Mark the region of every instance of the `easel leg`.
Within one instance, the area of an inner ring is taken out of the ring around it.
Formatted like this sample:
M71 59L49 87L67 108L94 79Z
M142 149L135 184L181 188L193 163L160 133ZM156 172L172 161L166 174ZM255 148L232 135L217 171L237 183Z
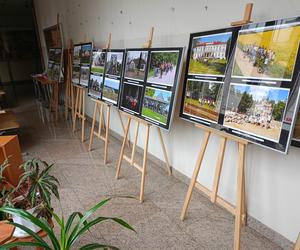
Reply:
M77 89L76 93L76 97L74 110L73 119L73 132L75 132L76 126L76 115L78 107L79 97L79 89Z
M59 104L59 83L57 83L59 82L55 83L55 118L56 122L58 120Z
M150 124L147 124L146 132L146 136L145 140L144 149L142 172L141 184L140 195L140 202L142 203L144 199L144 193L145 179L147 163L147 162L148 144L149 140Z
M91 148L93 141L94 131L96 119L96 115L97 107L98 104L95 102L94 109L93 118L91 130L90 134L90 138L88 150L89 152L91 149Z
M71 98L71 110L72 120L74 116L74 89L72 84L70 84Z
M103 104L102 103L99 110L99 122L98 126L99 124L98 131L98 138L102 137L101 136L101 132L102 126L104 122L103 108ZM100 104L98 104L98 108L99 106Z
M125 145L127 140L129 130L131 121L131 120L130 116L128 119L128 123L126 128L125 131L124 137L122 145L119 159L117 167L116 178L117 180L119 177L120 171L123 158Z
M294 250L300 250L300 234L299 232L298 238L295 244Z
M124 136L125 134L125 128L122 117L121 118L121 114L119 110L118 109L118 113L121 123L121 125L123 130ZM129 149L130 147L130 142L129 137L126 143L128 147Z
M240 248L240 239L242 220L242 198L243 194L244 176L244 171L245 151L245 145L241 143L238 143L238 152L239 156L238 163L237 187L236 209L235 222L234 243L234 250L239 250Z
M104 164L108 163L107 162L108 146L109 139L108 141L109 130L110 114L110 107L108 104L107 109L107 114L106 123L105 138L105 143L104 158ZM100 130L101 132L101 128L100 126Z
M198 157L193 174L189 187L187 193L181 215L181 220L184 220L187 210L191 197L193 189L194 189L200 169L201 165L206 149L211 132L206 131L204 135L203 143L202 144Z
M159 137L163 152L165 160L166 166L168 170L168 174L170 175L172 174L171 169L169 162L167 153L163 138L161 132L161 131L159 127L157 127L157 129Z
M138 135L139 130L140 122L137 121L137 123L135 133L134 141L132 149L131 158L131 164L133 164L134 160L135 152L137 143Z
M81 138L81 142L84 142L85 132L85 91L82 89L82 114L81 113L82 117L82 131Z
M211 202L214 203L216 202L217 195L219 184L221 172L222 166L223 164L224 154L226 146L227 139L225 137L221 137L219 149L219 152L216 166L214 178L213 187L211 195Z

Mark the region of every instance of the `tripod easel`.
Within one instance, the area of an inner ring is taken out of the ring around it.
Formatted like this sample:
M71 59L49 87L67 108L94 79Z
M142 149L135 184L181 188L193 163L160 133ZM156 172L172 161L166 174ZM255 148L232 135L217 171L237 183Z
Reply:
M111 105L105 102L99 100L93 99L91 99L95 102L94 107L94 109L92 125L90 134L90 138L88 150L91 151L91 148L93 143L93 139L94 135L98 137L98 139L103 140L105 145L104 146L104 164L108 163L107 162L108 146L109 141L108 139L110 123L110 119ZM111 33L109 33L108 41L106 46L107 47L103 48L109 50L111 47ZM98 110L99 117L99 121L98 132L95 131L95 129L97 112ZM125 130L122 118L121 117L119 109L118 111L117 109L121 123L123 130L125 134ZM106 108L106 121L105 123L104 114L104 108ZM103 128L105 136L103 136L101 132L102 128ZM127 143L128 147L130 146L128 140Z
M74 114L74 96L72 80L72 58L73 52L72 54L73 48L73 43L71 38L69 41L69 45L67 51L67 60L66 79L65 99L65 119L68 119L69 110L71 110L71 116L73 120Z
M76 129L76 125L77 117L80 121L81 120L82 125L81 126L81 142L84 142L85 128L85 119L86 121L85 112L85 104L86 88L76 85L74 85L74 86L76 90L76 94L74 110L73 121L73 131L74 133Z
M121 113L128 117L128 120L122 145L116 172L116 178L119 179L122 164L122 160L125 160L132 166L142 173L140 190L140 194L139 199L142 203L144 199L144 191L147 162L148 147L150 130L152 124L134 116L124 112ZM141 167L134 159L140 124L143 124L146 128L146 135L144 145L143 162ZM130 157L124 154L125 144L127 140L131 122L132 120L136 121L136 126L131 155ZM161 132L160 128L158 126L157 129L160 142L162 147L166 165L169 175L171 175L171 169L168 158L167 153ZM153 26L150 31L149 38L146 43L144 47L151 49L153 36L154 28Z
M234 245L235 250L240 250L240 244L241 226L246 224L246 220L245 191L245 176L244 171L246 146L247 146L249 142L238 137L201 125L194 125L198 128L204 130L204 137L198 156L192 177L185 199L181 214L181 220L185 219L186 214L194 187L198 189L209 197L212 203L216 203L223 207L235 216ZM227 140L231 140L237 143L238 147L237 185L236 202L236 206L234 206L217 195L222 168ZM211 134L214 134L220 136L219 152L216 165L212 191L200 184L197 180L202 162L205 154L207 145ZM250 21L253 4L249 2L246 6L243 20L231 23L232 26L242 25L252 22Z

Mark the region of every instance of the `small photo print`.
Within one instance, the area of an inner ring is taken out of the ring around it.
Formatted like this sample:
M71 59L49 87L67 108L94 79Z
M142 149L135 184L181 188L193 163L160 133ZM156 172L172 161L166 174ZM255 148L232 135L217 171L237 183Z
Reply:
M104 74L105 58L105 52L98 51L94 51L93 53L92 60L91 73L100 74Z
M81 46L80 59L81 64L90 64L91 57L92 51L92 44L86 44Z
M289 89L272 87L230 83L229 95L225 112L224 122L224 126L250 134L262 138L275 142L279 142L282 127L283 119L289 95Z
M149 51L128 51L127 54L126 60L124 77L129 78L136 80L143 81L145 78L148 56Z
M119 77L121 76L122 65L123 61L123 52L107 52L106 67L106 74L107 74Z
M79 84L80 80L80 66L73 65L72 72L72 82L75 84Z
M81 66L80 71L80 84L84 86L88 86L90 72L90 68L88 67Z
M226 32L224 33L214 34L210 35L195 37L193 38L189 64L188 74L195 75L205 75L220 76L224 76L228 60L229 52L232 36L232 32Z
M221 104L223 89L223 82L206 81L190 80L188 78L187 82L185 95L184 102L183 112L184 114L192 116L213 122L218 122Z
M50 48L49 51L49 61L55 61L55 59L56 49L52 48Z
M173 86L174 84L175 79L178 60L179 55L179 51L152 51L150 57L150 64L148 72L147 81L147 82L170 86Z
M168 121L169 112L172 93L171 91L167 91L154 88L150 87L146 87L143 102L142 112L142 116L154 121L155 121L161 124L166 125Z
M122 95L122 99L121 106L132 111L136 113L139 113L140 107L140 100L143 88L144 87L133 84L124 84L123 89Z
M57 63L61 63L61 61L62 49L61 48L57 48L56 50L55 48L55 54L54 61Z
M75 47L74 45L73 54L73 64L80 64L80 57L81 45L76 45Z
M101 98L101 85L103 80L103 76L95 75L91 74L90 76L89 87L89 93L94 96L98 98Z
M277 26L265 27L240 31L238 36L232 75L235 77L248 78L257 78L269 80L285 80L290 81L292 80L300 39L300 22L296 25L292 26L282 26L284 27Z
M52 70L52 80L59 81L60 75L60 64L54 64Z
M119 91L120 81L118 80L113 79L106 77L104 80L103 93L102 98L107 101L108 101L114 104L117 104L118 102Z

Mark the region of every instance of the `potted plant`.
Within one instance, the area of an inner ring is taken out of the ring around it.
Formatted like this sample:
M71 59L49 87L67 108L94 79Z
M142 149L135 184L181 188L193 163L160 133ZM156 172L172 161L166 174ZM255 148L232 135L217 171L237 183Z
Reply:
M74 212L65 220L64 216L59 217L56 213L52 212L53 217L60 228L60 235L55 235L53 228L45 219L36 217L24 210L7 207L0 208L0 211L7 213L14 216L18 216L29 221L46 232L50 240L49 243L45 241L35 232L23 225L13 222L8 223L25 231L29 235L35 239L35 242L20 242L10 243L0 246L0 249L8 249L20 246L29 246L40 247L47 250L68 250L73 249L74 245L80 237L84 235L88 231L95 225L107 220L111 220L126 228L135 232L135 230L126 222L120 218L112 217L97 217L89 221L88 220L98 209L108 202L112 198L108 198L96 204L96 205L84 213ZM99 249L119 249L117 247L99 243L91 243L76 249L82 250Z
M14 196L10 205L16 208L23 209L32 214L36 217L42 217L48 220L51 218L51 199L52 193L58 200L59 198L58 188L59 182L53 175L49 174L54 165L52 164L50 165L43 161L39 159L33 159L27 161L21 165L24 171L20 178L18 185L11 196ZM40 229L39 227L17 215L11 215L14 222L25 226L29 228L34 232L38 232ZM14 231L14 236L21 237L25 237L29 235L26 232L18 228Z

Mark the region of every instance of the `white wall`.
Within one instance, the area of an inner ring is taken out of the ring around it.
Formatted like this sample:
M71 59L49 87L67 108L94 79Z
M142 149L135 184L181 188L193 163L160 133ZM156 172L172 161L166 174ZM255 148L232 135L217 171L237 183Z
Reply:
M145 41L151 26L155 27L153 46L187 46L190 33L214 29L229 26L231 21L240 20L243 14L244 5L249 1L241 0L185 0L154 0L150 1L142 0L62 0L34 0L35 4L41 37L43 37L42 29L56 23L56 14L60 13L65 39L73 38L74 44L85 39L94 41L97 46L104 46L109 32L112 32L112 48L140 47ZM300 229L300 182L299 149L291 147L288 155L283 155L251 144L247 151L246 167L247 195L248 213L255 218L290 240L295 241ZM179 93L171 132L163 132L172 166L185 175L191 176L203 135L202 131L194 128L193 124L182 120L178 118L181 90ZM298 0L283 1L279 0L268 0L262 1L254 0L253 21L261 21L296 16L300 14L300 5ZM236 190L236 145L230 143L227 148L220 186L220 194L227 200L234 203ZM199 181L207 187L211 188L218 144L218 139L214 137L208 147L208 153L205 158ZM158 143L158 138L155 130L153 130L149 147L150 153L159 158L164 159ZM111 118L111 129L122 135L120 122L115 110L113 110ZM92 102L87 98L87 112L91 117L92 111ZM142 145L144 138L140 138L138 145Z

